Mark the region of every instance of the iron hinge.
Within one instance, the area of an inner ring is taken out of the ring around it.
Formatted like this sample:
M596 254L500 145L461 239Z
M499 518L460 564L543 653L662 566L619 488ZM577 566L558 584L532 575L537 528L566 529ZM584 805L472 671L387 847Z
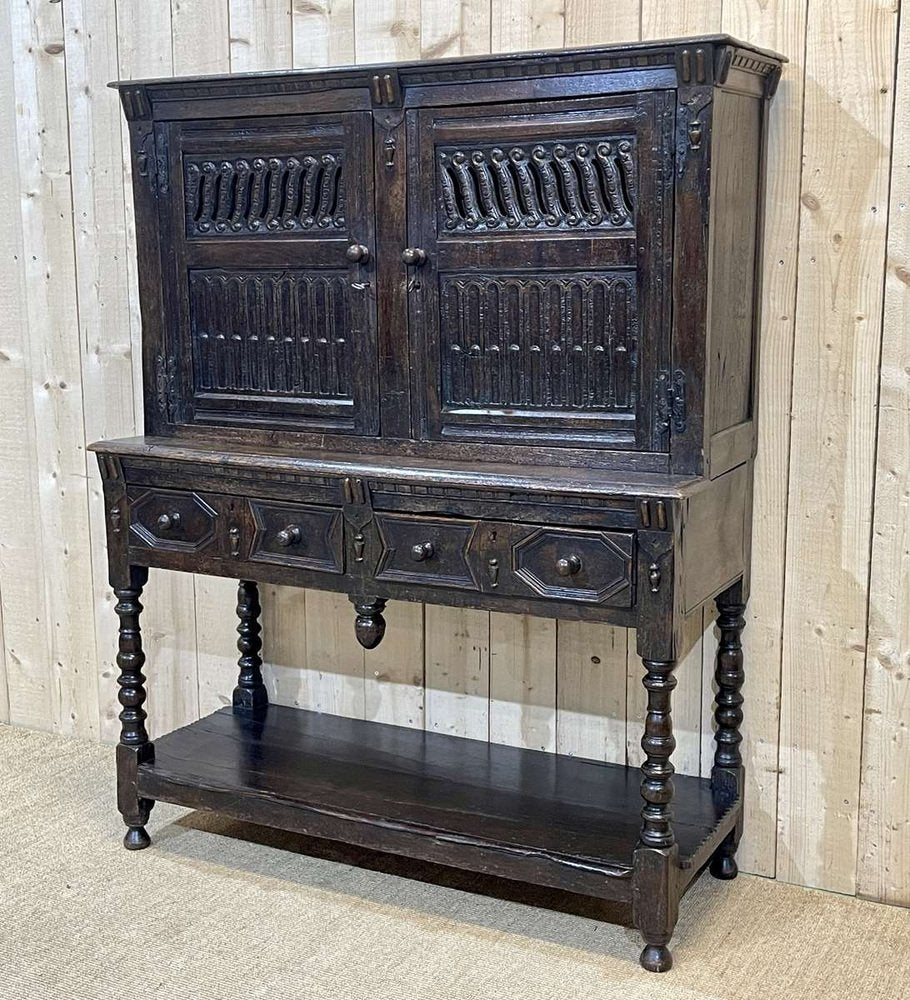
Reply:
M686 376L682 370L678 369L672 372L664 370L658 373L656 400L656 420L661 430L677 433L685 433L687 416L686 385Z

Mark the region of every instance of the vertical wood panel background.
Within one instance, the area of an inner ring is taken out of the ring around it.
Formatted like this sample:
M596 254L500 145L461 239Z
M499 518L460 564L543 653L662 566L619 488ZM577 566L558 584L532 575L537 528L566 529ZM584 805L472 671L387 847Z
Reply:
M0 6L0 314L0 467L0 721L106 741L117 737L113 663L115 624L106 576L99 481L86 442L140 431L139 322L126 133L109 79L257 70L565 46L724 31L782 51L790 58L771 115L762 326L760 425L753 548L756 555L747 633L747 824L740 860L745 871L910 906L910 294L910 14L897 0L229 0L19 0ZM283 703L606 760L638 762L643 699L633 636L611 627L397 603L389 606L387 638L368 653L354 642L350 604L340 596L268 586L262 594L270 696ZM171 729L227 702L235 679L234 584L153 570L146 611L152 731ZM681 670L675 712L680 770L698 774L710 761L713 629L706 619Z

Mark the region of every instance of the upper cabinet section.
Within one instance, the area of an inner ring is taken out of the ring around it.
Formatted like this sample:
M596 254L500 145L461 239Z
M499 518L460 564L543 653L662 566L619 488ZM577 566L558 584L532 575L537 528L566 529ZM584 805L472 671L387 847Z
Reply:
M780 73L781 58L722 36L655 43L420 63L119 84L132 142L147 432L332 450L489 460L628 467L644 472L721 473L751 455L758 259L765 110Z

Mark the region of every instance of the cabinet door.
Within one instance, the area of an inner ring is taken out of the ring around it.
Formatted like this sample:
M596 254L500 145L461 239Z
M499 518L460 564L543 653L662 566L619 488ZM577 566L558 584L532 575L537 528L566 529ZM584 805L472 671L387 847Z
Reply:
M667 259L671 229L672 105L664 92L602 98L466 108L425 109L409 113L409 241L412 246L409 301L415 354L414 423L421 438L666 451L666 428L654 420L658 373L667 361L669 338Z
M170 249L163 270L173 267L174 281L167 284L167 351L172 387L171 420L198 425L279 426L294 430L378 433L376 318L369 284L375 256L373 214L371 123L368 112L343 114L175 123L168 126L170 196L161 200L164 245Z

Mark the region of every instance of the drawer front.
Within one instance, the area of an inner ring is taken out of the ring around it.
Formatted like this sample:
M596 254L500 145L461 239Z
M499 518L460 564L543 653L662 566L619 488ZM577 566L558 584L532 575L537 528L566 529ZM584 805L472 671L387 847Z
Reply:
M537 529L522 529L514 535L511 553L511 589L515 592L532 592L545 598L623 607L630 607L633 602L633 560L634 534L626 532L587 531L564 528L541 528Z
M338 574L344 572L343 543L343 528L341 512L334 508L277 503L265 501L249 501L255 529L250 554L250 561L272 563Z
M377 580L476 590L478 587L469 562L469 553L477 527L477 521L460 521L431 517L415 517L396 515L377 515L376 520L381 546L380 555L375 573Z
M142 492L130 499L130 530L131 544L139 543L154 549L173 551L198 551L211 545L216 537L218 512L207 499L192 491L151 490Z

